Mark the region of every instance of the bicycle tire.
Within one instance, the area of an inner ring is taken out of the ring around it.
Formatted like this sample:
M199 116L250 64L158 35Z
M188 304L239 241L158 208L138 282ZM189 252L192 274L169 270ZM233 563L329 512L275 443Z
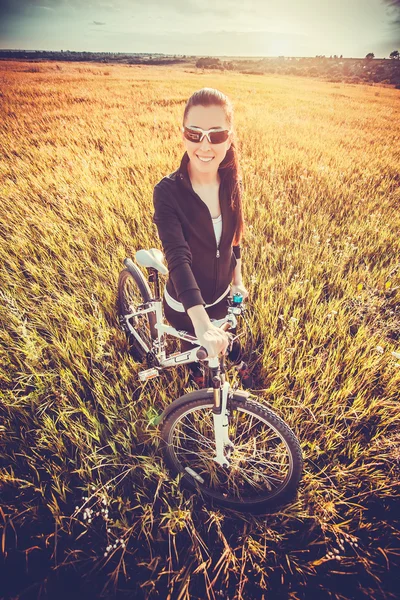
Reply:
M160 426L161 443L166 464L173 476L182 475L182 482L188 489L196 491L213 503L242 512L260 513L289 501L295 494L302 474L303 462L300 446L294 433L279 416L269 409L250 399L244 400L243 397L234 393L230 401L231 416L235 413L247 414L257 419L268 429L274 432L281 441L286 450L288 458L288 467L287 474L279 486L261 494L239 497L223 486L228 482L230 477L234 481L235 471L240 471L240 448L235 468L233 458L236 448L233 452L231 466L227 471L215 463L211 455L214 451L214 442L211 435L207 468L211 474L204 471L204 463L199 466L202 461L201 454L204 450L199 443L198 448L190 441L192 448L189 452L192 460L186 464L177 453L173 441L174 431L186 416L197 411L201 413L198 422L203 429L208 427L204 424L212 418L213 390L205 388L203 397L185 402L183 396L179 400L179 406L168 414ZM265 478L265 483L271 484L271 476L257 471L257 479ZM247 462L250 466L244 478L255 477L252 463ZM222 480L222 488L215 485L217 478ZM248 487L252 488L256 482L251 480ZM279 458L279 448L275 458ZM187 467L195 474L188 472ZM214 482L212 487L209 482ZM203 482L198 479L199 475ZM202 444L206 444L203 439Z
M141 271L137 266L133 264L134 272L125 269L120 272L118 282L117 303L119 316L121 325L127 336L130 348L130 352L134 359L141 363L146 358L152 349L153 340L157 339L157 334L155 326L156 322L156 317L155 312L149 312L144 315L130 319L129 324L140 336L146 346L146 351L141 345L129 329L125 317L135 311L140 304L146 303L151 300L151 291L147 282Z

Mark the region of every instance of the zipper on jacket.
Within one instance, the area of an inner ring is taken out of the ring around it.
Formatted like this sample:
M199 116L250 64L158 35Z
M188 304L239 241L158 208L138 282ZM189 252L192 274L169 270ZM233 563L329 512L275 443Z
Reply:
M214 234L214 237L216 245L216 264L215 283L213 297L213 299L215 295L217 290L218 285L219 267L219 263L220 253L219 246L221 243L223 236L224 223L224 219L223 218L222 223L221 235L220 240L218 245ZM221 215L222 213L222 201L221 203Z
M213 299L215 295L217 290L218 284L219 267L219 263L220 253L219 248L217 245L216 256L215 254L216 258L215 264L216 262L215 269L215 281L213 295Z
M219 268L219 263L220 253L219 246L222 240L223 234L224 224L224 220L223 218L222 223L221 235L220 240L218 245L214 234L214 237L216 245L216 259L215 280L215 284L214 288L213 297L214 298L217 291L218 286ZM220 202L221 210L221 215L222 213L222 201ZM211 219L211 214L210 217Z
M214 298L216 293L218 284L219 266L219 261L220 253L218 247L217 250L215 264L215 277L214 282L215 280L214 287L212 298Z
M214 291L212 297L214 298L218 285L219 264L219 260L216 260L215 271L215 280ZM211 222L212 228L213 230L213 224L211 215L209 209L194 190L191 190L194 195L205 207L208 213L209 218ZM216 248L216 259L219 259L220 255L219 247L215 238L215 233L214 237ZM224 220L223 218L220 242L221 243L223 235L224 224ZM221 213L222 215L222 202L220 199Z

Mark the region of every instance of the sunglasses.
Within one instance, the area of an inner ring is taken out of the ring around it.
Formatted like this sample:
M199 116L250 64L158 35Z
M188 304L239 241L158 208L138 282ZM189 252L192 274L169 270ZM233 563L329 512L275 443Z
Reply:
M181 128L185 138L190 141L196 143L200 143L205 135L210 143L211 144L219 144L225 142L228 138L232 130L224 130L220 129L218 130L212 129L208 130L204 130L198 127L183 127Z

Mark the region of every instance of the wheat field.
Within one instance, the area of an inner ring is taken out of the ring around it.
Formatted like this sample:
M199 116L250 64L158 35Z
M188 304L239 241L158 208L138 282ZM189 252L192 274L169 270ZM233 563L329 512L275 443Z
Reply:
M3 569L0 596L14 598L60 598L95 597L235 600L397 598L395 573L400 565L399 477L400 473L399 395L400 375L400 213L399 209L400 91L386 87L326 83L307 78L195 72L188 69L72 63L0 62L1 333L0 358L1 553ZM300 441L306 465L297 498L274 513L258 517L211 508L183 490L164 467L153 417L188 388L187 373L182 367L143 384L138 379L139 364L130 356L124 335L117 327L115 303L117 280L125 258L141 248L161 247L152 220L152 189L159 180L178 167L184 151L179 130L186 101L195 90L208 86L223 90L233 101L244 186L245 234L242 247L244 281L250 292L250 321L256 345L250 362L255 374L254 396L285 419Z

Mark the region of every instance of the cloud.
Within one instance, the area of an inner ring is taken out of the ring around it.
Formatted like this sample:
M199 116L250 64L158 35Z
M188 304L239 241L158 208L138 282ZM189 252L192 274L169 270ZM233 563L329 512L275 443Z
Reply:
M143 4L142 0L85 0L85 3L80 0L45 0L45 5L41 6L39 0L0 0L0 18L7 18L21 16L33 13L36 9L40 7L55 11L59 9L76 12L92 10L115 13L120 11L129 12L137 10L142 13L143 8ZM219 5L213 0L170 0L166 3L161 0L148 0L145 10L152 11L156 11L160 8L165 8L167 4L168 8L171 13L175 12L184 15L210 14L228 18L234 14L242 11L242 0L232 0L219 3Z
M391 24L397 27L400 26L400 0L382 0L385 5L389 7L388 13L391 20Z
M41 4L39 0L0 0L0 21L4 21L8 19L13 19L21 17L30 16L38 10L42 10L54 12L58 8L67 4L67 0L45 0L45 4Z
M21 0L0 0L0 19L2 20L9 17L16 15L23 14L27 7L25 2Z

